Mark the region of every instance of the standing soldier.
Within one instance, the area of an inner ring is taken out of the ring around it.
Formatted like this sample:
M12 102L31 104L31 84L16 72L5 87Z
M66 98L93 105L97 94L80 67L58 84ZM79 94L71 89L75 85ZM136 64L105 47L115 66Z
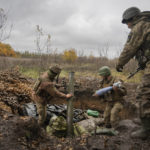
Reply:
M70 94L65 94L61 92L56 89L54 84L53 82L56 76L58 77L61 71L61 69L57 66L52 66L54 67L50 67L50 69L46 72L45 72L39 77L34 86L33 99L35 102L37 107L37 111L39 116L38 120L38 124L41 126L44 126L44 123L46 119L46 106L48 102L53 98L57 96L64 98L67 98L65 99L72 97L72 95Z
M124 11L123 16L122 23L127 25L131 30L128 37L127 41L117 63L116 68L117 72L122 72L123 68L124 65L128 63L128 62L131 58L135 57L138 62L140 68L144 70L147 66L150 59L150 11L141 12L139 8L135 7L131 7ZM132 133L131 137L139 137L143 138L147 137L150 130L150 98L149 100L150 94L150 74L148 74L143 76L143 79L141 85L138 90L139 90L139 94L137 97L138 100L141 100L140 110L141 110L140 116L142 124L142 129Z
M102 81L100 83L100 88L104 88L106 87L113 86L113 90L110 91L103 95L105 96L103 97L106 102L106 107L104 113L104 118L105 126L108 128L115 127L118 121L118 115L119 113L123 108L124 101L123 96L126 95L126 90L124 86L123 87L123 82L120 80L118 80L114 77L111 74L110 68L108 66L104 66L99 69L99 74L102 78ZM121 83L121 85L117 87L113 84L119 81L120 81ZM97 96L99 95L94 95Z

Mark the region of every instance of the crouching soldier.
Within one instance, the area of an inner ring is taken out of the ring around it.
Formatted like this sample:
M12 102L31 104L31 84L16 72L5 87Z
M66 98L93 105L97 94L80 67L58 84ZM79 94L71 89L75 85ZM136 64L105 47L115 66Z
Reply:
M99 69L99 74L102 78L102 81L100 83L100 88L103 88L112 86L112 90L109 91L104 94L101 98L103 98L106 103L106 107L104 113L104 119L105 127L109 128L113 127L117 124L118 120L118 115L119 113L123 108L124 101L123 96L127 95L125 94L127 93L122 81L123 80L118 80L114 77L111 75L111 71L109 67L108 66L104 66ZM113 83L117 83L118 82L122 83L118 86L117 86ZM94 96L100 96L95 94Z
M45 72L39 77L34 86L34 91L32 95L33 97L34 102L36 103L37 111L39 116L38 120L38 124L41 126L44 126L44 123L46 119L46 106L50 101L53 98L59 96L57 97L67 98L65 99L72 97L72 95L70 94L65 94L59 91L55 88L54 80L57 75L58 77L61 71L61 70L58 66L54 66L49 69L49 70Z

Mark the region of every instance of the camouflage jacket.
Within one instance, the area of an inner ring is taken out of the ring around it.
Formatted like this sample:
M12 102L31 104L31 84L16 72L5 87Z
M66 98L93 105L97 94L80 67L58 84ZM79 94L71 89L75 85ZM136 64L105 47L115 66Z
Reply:
M124 97L127 93L127 92L122 80L118 79L114 78L116 77L111 76L110 80L107 80L103 79L100 83L100 88L104 88L106 87L113 86L113 84L119 81L123 84L121 84L121 88L120 86L115 92L114 90L110 91L106 94L104 96L104 100L109 101L116 102L120 101L121 103L123 100L123 95Z
M50 80L48 76L48 72L46 72L42 74L36 82L34 86L34 90L37 95L41 97L49 99L56 96L64 98L67 96L65 94L57 90L54 83Z
M133 25L130 33L129 33L127 41L121 54L118 61L118 65L123 67L129 60L135 56L136 56L137 59L139 63L143 63L140 61L146 61L142 59L146 58L150 59L150 19L144 16L138 18L133 21ZM143 55L145 57L141 59L140 58L141 56L139 55Z

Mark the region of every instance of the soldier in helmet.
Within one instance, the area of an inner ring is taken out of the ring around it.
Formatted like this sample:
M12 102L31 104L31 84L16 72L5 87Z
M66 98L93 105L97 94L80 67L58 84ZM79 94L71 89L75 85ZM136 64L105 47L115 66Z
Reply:
M150 60L150 12L142 12L136 7L130 7L132 8L128 8L123 14L123 16L122 23L127 25L131 30L131 32L129 33L127 41L117 63L116 68L117 71L120 72L122 71L123 67L129 60L135 56L135 57L143 70L146 66L146 65L147 60Z
M128 63L131 58L135 57L135 58L138 62L140 68L144 70L146 67L148 71L150 71L149 67L148 69L150 58L150 11L146 11L142 12L139 8L135 7L131 7L124 11L122 18L122 23L127 25L129 29L131 29L130 33L129 33L127 41L117 63L116 68L117 72L122 72L124 65ZM140 116L142 123L142 129L132 134L132 137L145 137L148 135L148 131L150 131L150 102L149 98L150 94L150 74L146 75L144 75L141 85L138 91L139 91L139 96L137 96L137 100L142 100L140 108L141 112L141 116ZM143 91L147 92L147 96L144 96ZM147 85L144 84L147 82Z
M114 77L112 76L110 68L108 66L104 66L99 69L99 74L102 78L102 81L100 83L100 88L103 88L111 86L113 87L113 90L106 93L103 97L106 102L106 107L104 113L104 120L106 128L115 127L119 120L118 119L118 114L123 108L124 101L123 96L127 95L126 94L126 90L123 84L123 82L122 80L118 80ZM117 82L120 81L121 83L121 87L112 86ZM95 96L97 96L96 94Z
M46 119L46 106L49 101L53 98L57 96L59 97L66 98L66 99L72 97L72 95L70 94L65 94L59 91L55 88L54 82L53 82L57 75L58 76L60 75L61 69L57 66L52 66L54 67L50 67L49 70L45 72L39 77L34 86L33 99L35 101L37 108L38 116L39 114L38 122L40 126L44 126L44 123Z

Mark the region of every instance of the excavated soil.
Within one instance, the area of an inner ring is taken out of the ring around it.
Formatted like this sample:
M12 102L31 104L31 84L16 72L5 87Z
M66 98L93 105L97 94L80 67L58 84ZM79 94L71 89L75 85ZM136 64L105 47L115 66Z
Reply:
M119 114L121 119L123 120L122 124L126 124L129 126L125 127L121 125L118 128L119 134L116 136L96 135L90 136L83 136L72 138L59 138L52 136L48 136L43 129L38 126L36 119L28 116L22 116L23 112L22 107L23 104L31 102L33 100L31 99L32 87L34 82L32 79L28 79L22 76L16 67L16 69L0 72L0 150L63 150L149 150L150 144L150 139L143 140L139 139L132 139L130 136L131 131L133 131L138 125L132 123L133 119L138 117L138 113L135 106L136 89L137 85L132 83L126 85L128 91L128 95L125 98L124 110ZM84 110L89 109L98 110L102 115L105 107L105 103L101 101L97 98L94 98L91 96L98 87L99 79L91 78L88 77L84 78L80 77L80 79L76 79L75 86L75 92L74 107L84 109ZM60 104L67 103L67 101L62 99L53 99L50 104ZM67 81L67 79L61 79L59 83ZM60 91L66 92L65 88L61 88Z

